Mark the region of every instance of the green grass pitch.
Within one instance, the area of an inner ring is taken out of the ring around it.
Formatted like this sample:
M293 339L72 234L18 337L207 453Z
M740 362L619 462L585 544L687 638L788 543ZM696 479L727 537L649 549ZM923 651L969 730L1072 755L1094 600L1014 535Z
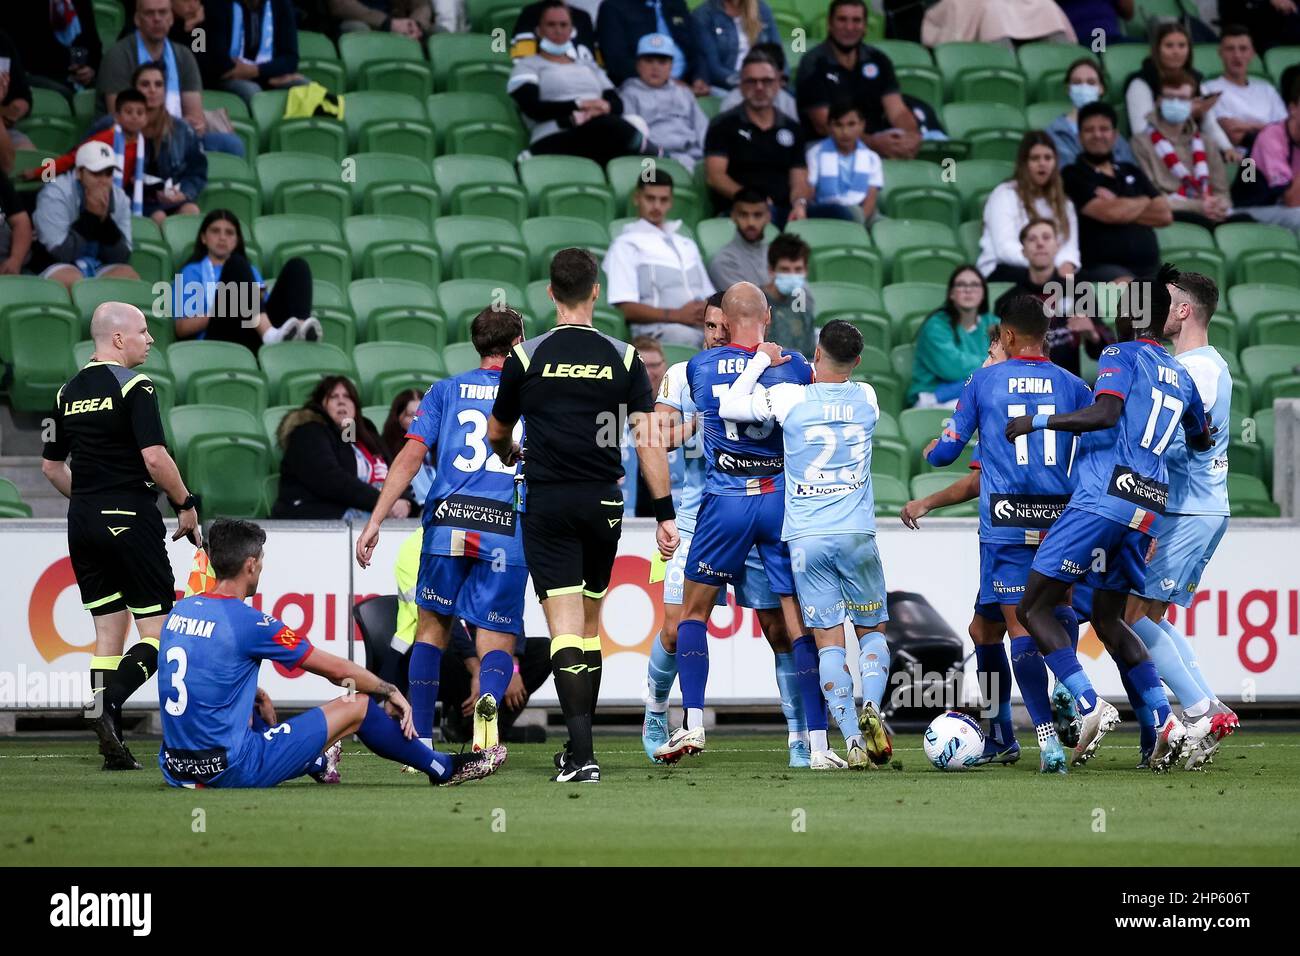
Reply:
M1018 766L944 775L925 764L918 733L899 737L894 766L870 773L793 771L785 767L784 737L718 733L710 736L710 751L671 770L650 766L636 736L598 736L604 782L597 786L562 787L547 780L555 745L514 746L505 769L487 781L438 790L347 741L341 786L324 787L300 780L270 791L177 790L164 787L156 770L104 774L89 742L0 740L0 865L296 865L585 864L597 865L786 864L920 865L971 864L1250 865L1293 864L1300 852L1300 733L1242 733L1226 743L1208 772L1158 775L1135 770L1136 735L1115 733L1092 764L1063 778L1040 778L1032 744ZM155 746L138 740L133 746L142 763Z

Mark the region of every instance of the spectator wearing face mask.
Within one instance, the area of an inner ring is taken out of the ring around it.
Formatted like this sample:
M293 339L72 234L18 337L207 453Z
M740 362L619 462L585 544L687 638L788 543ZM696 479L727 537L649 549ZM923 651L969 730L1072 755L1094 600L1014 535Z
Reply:
M815 309L811 292L807 286L807 277L810 248L801 238L792 234L781 234L774 239L768 249L769 281L763 288L771 311L771 320L767 335L768 339L785 347L809 354L814 349L816 340Z
M1078 130L1078 113L1081 108L1102 99L1107 94L1104 78L1095 60L1089 57L1083 57L1071 64L1066 72L1064 82L1067 97L1074 107L1055 119L1047 127L1046 131L1056 145L1059 168L1063 169L1075 162L1081 151ZM1133 163L1135 159L1127 141L1120 139L1116 142L1114 157L1118 162Z

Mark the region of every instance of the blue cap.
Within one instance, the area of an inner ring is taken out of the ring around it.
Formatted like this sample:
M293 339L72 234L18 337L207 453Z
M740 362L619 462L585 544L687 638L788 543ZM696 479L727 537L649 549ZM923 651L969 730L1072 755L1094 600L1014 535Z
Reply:
M673 39L668 35L660 33L651 33L641 37L637 44L636 56L654 56L673 57L676 49Z

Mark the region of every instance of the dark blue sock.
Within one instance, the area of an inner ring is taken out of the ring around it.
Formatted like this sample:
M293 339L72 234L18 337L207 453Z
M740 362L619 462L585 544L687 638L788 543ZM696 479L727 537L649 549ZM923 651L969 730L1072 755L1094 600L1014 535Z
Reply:
M700 709L704 707L709 669L707 638L707 627L705 621L683 620L678 627L677 659L679 684L681 688L683 707Z
M1121 677L1128 700L1138 722L1140 733L1140 748L1144 751L1150 751L1154 747L1157 733L1154 717L1154 713L1147 705L1141 694L1131 680L1125 668L1119 667Z
M1046 663L1058 680L1065 684L1067 688L1075 699L1077 707L1081 716L1086 716L1096 707L1097 696L1091 683L1079 662L1073 648L1063 648L1043 656Z
M975 651L981 696L988 705L992 736L995 743L1005 746L1010 744L1014 739L1010 701L1012 676L1004 645L999 643L995 645L976 645Z
M1078 615L1071 605L1058 605L1053 610L1053 615L1065 630L1070 641L1071 647L1077 651L1080 635L1080 627Z
M1054 722L1049 693L1048 671L1034 638L1028 635L1011 639L1011 664L1026 707L1036 728Z
M440 684L441 650L432 644L417 641L411 649L408 678L410 699L417 736L422 739L431 739L436 705L438 699Z
M798 686L803 705L806 725L809 731L825 731L828 725L825 701L821 691L819 659L814 640L811 635L804 635L793 641L793 649Z
M388 715L378 703L369 698L366 715L357 733L363 743L377 755L412 767L423 772L440 781L445 780L451 775L452 765L449 758L432 750L418 739L408 740L404 735L398 721Z
M1132 684L1150 711L1154 713L1156 727L1162 726L1169 716L1171 711L1165 691L1154 663L1148 659L1130 668L1127 675Z
M512 655L502 650L493 650L484 655L481 661L479 680L480 694L491 694L500 707L513 674L514 666Z

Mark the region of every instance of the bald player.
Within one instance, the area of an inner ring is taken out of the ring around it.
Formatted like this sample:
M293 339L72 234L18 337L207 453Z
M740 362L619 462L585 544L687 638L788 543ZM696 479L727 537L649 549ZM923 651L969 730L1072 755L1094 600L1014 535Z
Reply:
M156 671L161 628L174 600L174 583L164 540L166 531L155 500L161 489L177 513L178 527L171 540L188 537L197 547L201 542L196 498L189 492L166 446L157 398L151 378L136 369L146 361L152 341L144 314L136 306L106 301L95 310L90 327L95 349L92 360L57 392L50 436L43 449L42 471L58 491L70 500L68 516L69 552L84 606L93 615L96 639L90 679L95 700L86 713L99 742L105 770L141 769L122 739L121 706ZM141 639L122 657L132 617Z

